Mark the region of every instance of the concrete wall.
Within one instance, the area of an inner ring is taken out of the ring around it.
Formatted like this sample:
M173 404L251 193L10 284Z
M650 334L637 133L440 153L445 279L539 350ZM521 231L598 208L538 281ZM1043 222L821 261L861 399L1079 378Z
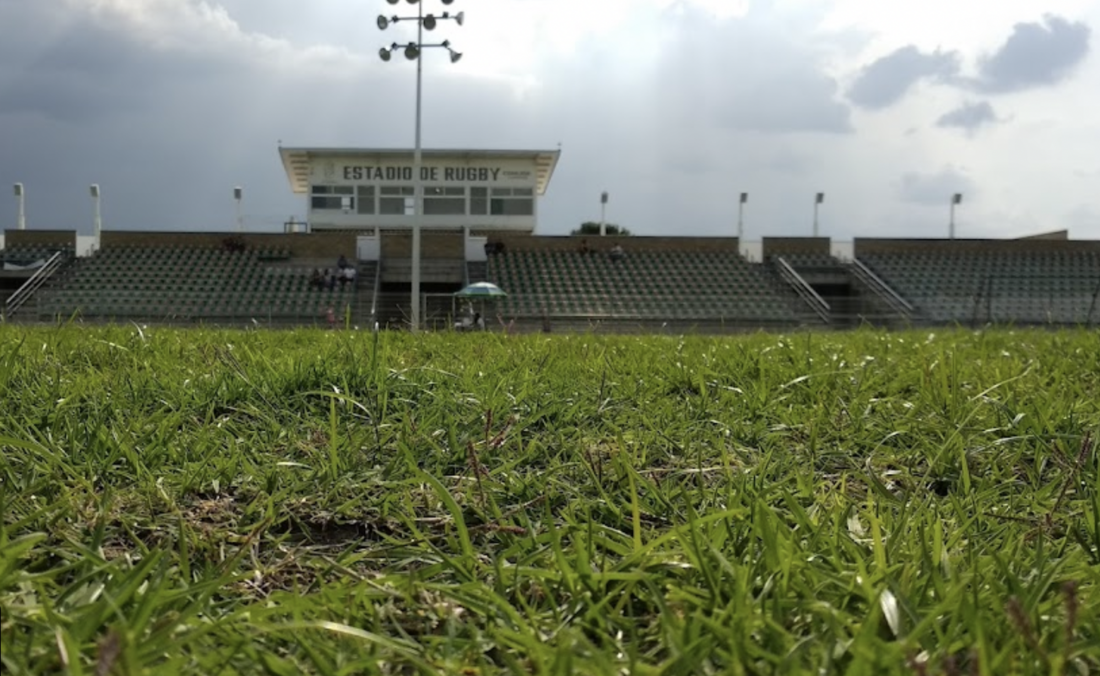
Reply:
M933 254L970 253L1024 253L1100 251L1100 240L1078 240L1074 241L1060 240L948 240L856 238L855 243L855 253L856 257L871 254L900 253L929 253Z
M76 247L77 237L75 230L6 230L4 239L5 247L13 247L23 245L67 245Z
M296 234L274 233L209 233L104 231L101 236L101 248L142 247L221 248L228 237L239 237L249 248L287 248L293 256L305 258L338 258L341 254L353 259L356 253L357 232L343 232Z
M464 235L461 231L457 232L430 232L424 231L421 237L421 259L442 259L465 260L465 246ZM411 259L412 241L412 236L410 232L396 231L383 231L381 235L381 250L383 259Z
M802 238L776 237L764 237L763 242L763 253L765 257L788 254L815 254L828 255L830 251L830 239L821 237L815 238L810 237Z
M654 252L673 250L683 252L719 252L739 253L739 242L737 238L687 238L631 236L553 236L519 235L512 233L487 230L473 229L471 234L475 236L485 236L492 242L504 242L506 250L517 251L535 250L552 251L573 251L578 249L582 240L586 240L589 248L599 251L608 250L617 243L621 245L625 251Z

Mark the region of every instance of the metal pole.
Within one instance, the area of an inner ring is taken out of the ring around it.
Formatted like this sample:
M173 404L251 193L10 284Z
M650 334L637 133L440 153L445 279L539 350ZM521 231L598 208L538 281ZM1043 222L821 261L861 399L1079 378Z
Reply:
M738 225L737 234L739 240L743 239L743 234L744 230L743 219L744 201L739 202L738 217Z
M949 239L955 239L955 209L956 203L953 197L950 204L949 234Z
M22 184L17 184L18 208L18 230L25 230L26 228L25 195L25 189Z
M243 192L242 188L238 187L234 189L235 209L236 213L237 229L238 233L242 233L244 229L242 211L242 202Z
M819 203L815 197L814 209L813 230L813 237L816 238L818 237L819 227L818 210L819 212Z
M423 1L417 3L418 7L417 71L416 81L415 141L413 162L414 194L413 223L412 227L411 314L412 331L416 332L420 330L421 234L421 197L422 193L421 178L422 151L421 144L421 117L422 71Z
M600 227L599 234L601 237L606 236L606 203L601 203L601 214Z
M101 232L101 219L100 196L100 190L98 185L93 185L92 190L94 209L94 221L93 226L95 239L98 245Z

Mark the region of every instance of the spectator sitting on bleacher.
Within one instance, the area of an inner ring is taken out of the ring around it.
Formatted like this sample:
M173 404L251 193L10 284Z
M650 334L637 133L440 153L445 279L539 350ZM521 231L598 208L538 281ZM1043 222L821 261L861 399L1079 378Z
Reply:
M586 254L591 251L587 243L587 239L582 239L580 243L578 248L578 252L582 254Z
M335 289L337 281L337 272L333 271L328 277L327 284L327 288L330 292Z
M340 284L342 289L346 284L350 283L354 286L356 275L356 269L350 266L345 268L344 268L340 277Z
M625 256L625 252L623 248L620 244L616 243L609 252L609 256L610 260L617 262L622 260Z
M318 269L314 268L312 272L310 277L309 284L310 288L315 288L320 289L323 284L321 273Z
M337 265L339 270L345 270L348 266L348 261L344 255L340 255Z

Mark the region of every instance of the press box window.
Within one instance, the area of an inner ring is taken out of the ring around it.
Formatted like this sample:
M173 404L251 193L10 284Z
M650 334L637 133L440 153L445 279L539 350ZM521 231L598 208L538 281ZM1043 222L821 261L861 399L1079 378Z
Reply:
M413 186L381 186L379 189L379 214L386 215L407 215L407 200L410 204L415 193Z
M534 203L533 190L528 188L493 188L490 203L490 215L497 216L532 216L534 212Z
M466 215L466 208L465 189L457 187L425 187L424 215Z
M358 186L357 193L358 206L357 213L363 215L371 215L376 213L375 196L375 186Z
M482 187L472 187L470 190L470 215L488 215L489 211L488 188Z
M334 186L314 185L311 190L311 209L316 210L353 210L355 206L355 188L351 186Z

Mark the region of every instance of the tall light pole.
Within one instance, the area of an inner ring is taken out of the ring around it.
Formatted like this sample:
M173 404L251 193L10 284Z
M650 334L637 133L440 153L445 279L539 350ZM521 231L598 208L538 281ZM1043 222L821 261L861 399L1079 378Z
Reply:
M17 226L18 230L26 230L25 191L23 183L19 182L14 184L13 188L14 194L17 199L18 209L18 217Z
M814 208L813 231L813 237L817 239L819 231L819 206L824 202L824 193L818 192L815 197Z
M97 184L92 184L89 189L93 202L94 219L93 224L93 232L97 245L99 241L101 232L101 197L100 186Z
M417 22L417 40L403 46L405 58L417 61L416 82L415 141L413 160L413 210L411 268L411 317L412 331L417 332L420 328L421 229L423 203L421 130L422 68L422 52L425 47L437 47L446 49L449 53L451 62L456 63L463 55L451 48L449 41L445 40L438 44L423 44L423 30L432 31L437 25L439 20L453 19L460 27L464 22L464 12L452 15L445 11L438 17L432 14L424 15L422 0L406 0L411 4L417 4L418 12L417 17L377 16L377 27L384 31L390 24L413 20ZM391 60L392 54L403 47L394 41L389 48L383 47L379 52L380 59L387 62ZM400 0L386 0L391 5L397 5ZM450 5L455 0L440 0L445 5Z
M963 195L960 193L955 193L952 197L950 203L949 235L949 239L955 239L955 210L956 206L961 204Z
M740 198L738 208L738 238L739 240L743 239L744 231L744 222L743 218L744 206L747 202L749 193L743 192L740 194Z
M238 233L243 232L244 228L243 223L242 208L243 190L239 185L233 189L233 194L235 202L235 210L237 229Z
M601 213L599 234L601 237L606 236L606 208L610 194L606 191L601 192Z

